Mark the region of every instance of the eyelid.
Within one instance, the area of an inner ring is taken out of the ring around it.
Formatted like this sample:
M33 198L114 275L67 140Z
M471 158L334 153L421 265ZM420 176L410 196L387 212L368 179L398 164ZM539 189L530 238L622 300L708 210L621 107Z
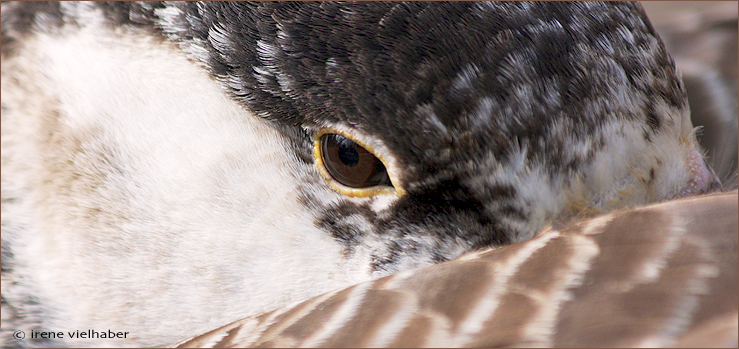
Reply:
M314 158L320 173L333 189L345 195L353 197L367 197L385 194L393 194L399 197L405 194L405 191L396 184L399 183L393 174L386 158L377 152L374 147L362 141L352 133L332 128L322 128L313 134ZM340 135L356 143L379 159L385 167L393 187L383 186L377 186L365 188L352 188L344 185L335 180L328 172L323 161L321 142L321 137L327 134L335 134Z

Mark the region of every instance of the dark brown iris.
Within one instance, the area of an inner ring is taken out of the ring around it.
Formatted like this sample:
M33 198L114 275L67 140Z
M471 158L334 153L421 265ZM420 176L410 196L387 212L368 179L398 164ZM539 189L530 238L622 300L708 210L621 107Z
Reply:
M348 187L355 188L365 188L383 185L392 186L385 167L381 161L371 153L356 143L349 139L340 135L334 134L326 134L321 137L321 151L325 167L329 174L338 182Z

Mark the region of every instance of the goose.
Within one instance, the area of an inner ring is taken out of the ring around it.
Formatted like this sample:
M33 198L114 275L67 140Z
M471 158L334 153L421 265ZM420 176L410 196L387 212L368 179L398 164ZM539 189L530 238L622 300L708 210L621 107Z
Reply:
M495 280L493 292L515 295L514 269L543 251L577 271L560 274L557 263L523 277L551 281L554 294L526 294L537 301L553 297L551 310L570 296L599 250L617 254L606 268L614 274L651 244L633 246L635 253L614 239L602 246L592 234L610 239L633 236L599 231L609 213L722 189L697 143L680 74L638 3L460 2L423 3L387 2L60 2L38 3L2 3L2 346L166 346L239 320L348 293L345 320L382 281L405 286L406 273L420 272L416 291L433 290L435 274L421 270L450 271L439 287L454 294L456 285ZM736 299L726 298L735 277L717 285L705 280L728 277L710 266L714 244L700 240L695 255L684 252L695 278L670 324L655 329L678 339L700 312L696 293L722 296L729 314L736 314ZM637 274L649 282L680 265L683 230L691 217L670 215L629 221L656 231L653 259ZM551 323L541 314L527 320L538 344L550 344ZM453 269L457 259L489 265L479 274ZM595 226L569 235L563 229L589 218ZM673 284L663 281L644 303L656 302ZM594 285L613 295L633 285L605 283ZM459 329L469 340L487 322ZM327 332L315 334L306 345L326 345ZM492 297L483 310L508 309ZM444 310L458 298L432 298ZM571 322L573 337L588 323ZM382 320L402 330L401 320L393 317ZM515 338L504 325L499 338Z

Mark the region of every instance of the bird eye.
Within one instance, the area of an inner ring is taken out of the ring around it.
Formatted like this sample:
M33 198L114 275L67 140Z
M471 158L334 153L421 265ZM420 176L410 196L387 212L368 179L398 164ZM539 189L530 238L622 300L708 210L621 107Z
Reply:
M364 188L383 185L392 186L385 167L381 161L374 155L353 141L343 136L336 134L326 134L321 137L320 142L323 163L326 169L333 179L346 186L353 188Z
M314 153L317 165L321 173L334 189L346 195L363 197L383 194L395 193L402 196L403 191L395 189L385 166L381 160L372 153L373 149L357 143L345 135L321 131L314 136Z

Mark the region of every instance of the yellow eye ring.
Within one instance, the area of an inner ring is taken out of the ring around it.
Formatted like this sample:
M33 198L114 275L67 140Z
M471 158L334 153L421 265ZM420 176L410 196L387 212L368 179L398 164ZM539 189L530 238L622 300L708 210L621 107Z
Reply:
M387 161L380 155L378 155L375 148L364 142L358 140L357 137L347 132L333 129L324 128L314 133L314 157L320 173L333 189L345 195L352 197L369 197L379 195L387 195L392 194L398 196L402 196L405 192L394 184L399 182L391 175L391 171L386 167ZM359 188L360 187L353 187L343 184L332 175L326 163L325 142L324 136L330 136L337 135L344 138L362 148L361 150L365 151L380 161L388 175L390 185L377 185Z

